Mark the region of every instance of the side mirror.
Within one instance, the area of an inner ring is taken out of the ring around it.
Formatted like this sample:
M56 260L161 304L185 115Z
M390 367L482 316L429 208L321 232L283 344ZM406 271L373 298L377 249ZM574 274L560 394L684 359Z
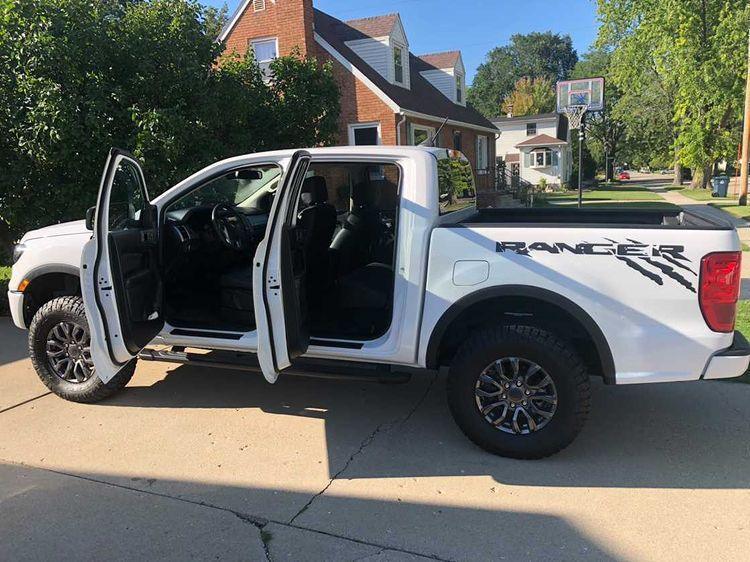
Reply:
M85 226L87 230L94 231L94 224L96 212L96 206L90 208L86 211L85 220Z

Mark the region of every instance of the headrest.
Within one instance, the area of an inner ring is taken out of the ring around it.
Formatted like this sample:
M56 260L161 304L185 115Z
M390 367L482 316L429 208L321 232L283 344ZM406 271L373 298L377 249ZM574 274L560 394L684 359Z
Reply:
M312 176L304 180L301 191L304 193L311 193L313 203L322 203L328 201L328 192L325 178L321 176Z
M360 182L353 186L351 194L352 202L356 206L374 205L377 200L377 192L374 188L371 182Z

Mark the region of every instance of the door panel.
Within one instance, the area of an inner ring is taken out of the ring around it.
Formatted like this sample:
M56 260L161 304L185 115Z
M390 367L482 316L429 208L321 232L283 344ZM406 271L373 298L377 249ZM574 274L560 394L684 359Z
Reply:
M142 169L136 160L124 151L113 149L108 158L100 187L93 236L84 248L82 259L82 291L92 337L91 350L97 374L103 382L108 382L154 338L164 326L161 317L161 277L158 260L157 212L149 203Z
M277 380L279 372L291 365L291 360L307 351L309 336L304 278L305 266L296 236L296 206L300 189L310 163L310 154L304 151L297 151L292 157L277 190L271 211L264 241L260 244L255 256L254 281L255 290L254 295L258 337L258 358L265 377L271 383Z

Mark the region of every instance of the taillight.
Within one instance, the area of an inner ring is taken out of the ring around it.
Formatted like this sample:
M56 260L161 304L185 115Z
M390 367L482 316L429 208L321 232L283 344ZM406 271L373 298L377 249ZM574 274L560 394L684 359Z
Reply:
M736 306L739 296L741 273L741 252L718 252L709 254L703 257L701 263L699 299L701 311L707 324L714 332L732 332L734 328L736 312Z

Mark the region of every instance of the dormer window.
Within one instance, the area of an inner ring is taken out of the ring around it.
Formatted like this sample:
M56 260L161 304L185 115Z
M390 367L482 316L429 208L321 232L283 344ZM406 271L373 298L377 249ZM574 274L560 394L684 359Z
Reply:
M394 72L394 81L399 84L404 84L404 62L403 49L398 46L393 46Z
M456 75L456 100L459 104L463 103L463 75Z

